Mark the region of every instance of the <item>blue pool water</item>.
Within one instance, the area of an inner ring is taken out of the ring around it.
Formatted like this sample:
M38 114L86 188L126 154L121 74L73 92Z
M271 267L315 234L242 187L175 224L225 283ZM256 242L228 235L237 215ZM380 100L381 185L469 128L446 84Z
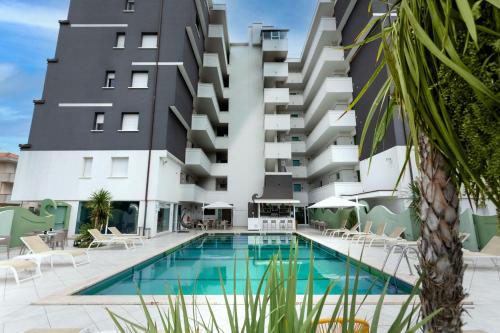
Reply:
M285 262L289 255L290 244L297 239L298 245L298 269L297 294L305 294L310 269L314 269L314 294L323 294L332 279L336 282L331 294L341 294L344 287L346 271L346 257L332 250L295 235L220 235L206 235L195 239L178 248L150 259L79 292L78 295L136 295L138 287L143 295L177 294L179 280L184 294L191 295L222 295L220 276L228 293L232 293L236 281L236 294L244 294L247 272L247 257L249 262L249 273L254 293L270 259L280 251ZM387 277L379 272L366 266L360 271L358 291L361 294L381 294ZM392 278L388 294L408 294L412 287L402 281ZM355 262L350 262L350 276L353 280L356 272ZM311 268L310 259L311 245L313 249L314 263ZM234 265L236 265L236 279L234 279Z

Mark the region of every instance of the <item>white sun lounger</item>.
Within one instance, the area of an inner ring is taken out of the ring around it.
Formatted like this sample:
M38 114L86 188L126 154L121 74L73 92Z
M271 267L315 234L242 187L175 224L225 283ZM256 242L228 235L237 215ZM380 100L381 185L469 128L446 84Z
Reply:
M323 230L323 233L321 234L326 235L331 234L333 232L337 230L344 230L346 226L347 222L347 220L343 220L342 222L341 220L340 227L338 228L332 228Z
M352 228L348 229L347 228L341 229L336 230L331 233L330 236L335 237L335 236L339 236L339 237L348 232L353 232L358 231L359 223L356 223Z
M358 243L362 240L368 238L376 236L380 236L384 235L385 229L387 224L385 223L378 225L375 231L375 233L371 232L370 232L367 234L359 234L352 237L352 240L357 242Z
M118 228L114 227L108 227L108 230L115 236L119 238L124 238L129 239L133 241L135 240L139 240L141 243L141 245L144 245L144 237L140 236L141 235L129 234L124 234L119 231Z
M135 247L134 242L129 239L124 237L108 236L102 234L99 230L95 229L89 229L88 231L94 239L93 240L89 245L88 250L95 244L97 245L96 249L97 248L101 245L107 245L105 244L114 245L124 245L127 250L129 249L129 243L133 247Z
M387 242L394 241L396 241L402 239L401 235L404 233L405 229L404 227L400 227L398 226L388 235L375 235L371 236L371 235L365 237L364 239L365 243L369 241L369 246L368 244L369 249L375 242L375 244L380 243L384 245L385 246Z
M463 255L464 259L473 259L475 264L479 260L483 259L491 260L496 269L497 265L497 260L500 260L500 236L494 236L486 245L480 252L476 252L470 251L463 249Z
M40 263L39 261L31 260L27 260L16 258L13 259L0 261L0 269L10 271L13 275L17 285L18 285L22 282L36 278L41 276ZM20 271L25 271L26 270L35 271L34 276L33 274L29 277L23 279L19 279Z
M53 267L53 257L63 257L70 258L75 268L80 265L90 263L90 258L86 250L81 249L59 250L53 250L38 236L29 236L27 237L20 237L21 241L25 244L29 251L28 255L21 257L27 258L31 257L36 258L42 258L46 257L50 258L51 267ZM77 264L75 258L85 256L86 260L81 262Z
M371 227L373 223L372 221L367 221L364 226L363 231L357 231L359 230L345 232L342 236L342 239L348 239L355 236L366 235L370 234Z

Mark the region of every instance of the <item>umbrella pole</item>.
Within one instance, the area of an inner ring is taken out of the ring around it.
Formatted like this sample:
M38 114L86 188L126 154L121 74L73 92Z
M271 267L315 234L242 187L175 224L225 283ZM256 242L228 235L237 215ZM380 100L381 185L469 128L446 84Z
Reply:
M357 217L359 225L359 230L361 230L361 224L359 212L359 209L358 196L356 196L356 209Z

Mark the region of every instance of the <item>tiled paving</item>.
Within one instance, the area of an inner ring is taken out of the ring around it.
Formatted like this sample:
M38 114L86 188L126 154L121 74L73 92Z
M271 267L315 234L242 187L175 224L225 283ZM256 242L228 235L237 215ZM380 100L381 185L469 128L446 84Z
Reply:
M63 291L96 277L110 273L124 266L170 247L174 247L195 236L200 235L201 231L193 231L186 234L169 234L148 240L145 246L132 251L126 251L119 248L105 248L91 251L92 263L75 268L59 261L52 270L49 265L42 266L43 274L41 278L23 283L18 287L11 278L6 279L4 273L0 273L0 333L17 333L32 328L62 328L66 327L85 328L92 332L96 332L113 329L113 325L105 310L106 306L113 311L126 317L140 322L144 320L140 305L32 305L49 296ZM480 329L493 333L498 332L497 320L500 316L500 308L497 303L500 298L500 273L488 260L475 267L467 269L464 283L469 296L467 306L468 314L463 315L467 324L466 329ZM359 257L362 247L358 245L349 246L348 242L323 236L317 230L301 229L303 235L343 253L349 253L353 257ZM366 263L379 268L385 256L384 249L375 246L369 251L365 251L362 260ZM386 331L388 326L397 314L400 305L388 304L384 306L379 331ZM357 316L368 318L372 317L375 305L363 305ZM397 276L408 281L414 281L415 277L410 275L407 267L403 262ZM386 272L393 272L397 257L393 255L388 263ZM215 313L225 312L223 305L213 305ZM325 317L332 311L334 305L327 305L324 310ZM208 310L206 306L200 305L200 312L206 315ZM242 228L234 232L246 232Z

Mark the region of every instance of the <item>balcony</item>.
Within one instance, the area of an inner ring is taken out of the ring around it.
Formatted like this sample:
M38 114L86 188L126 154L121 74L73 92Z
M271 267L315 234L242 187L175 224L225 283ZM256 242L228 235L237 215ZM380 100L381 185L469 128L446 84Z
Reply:
M219 101L226 97L224 94L224 88L223 77L221 69L220 62L218 55L214 53L205 53L203 57L203 66L201 71L200 80L202 82L214 83L214 88L217 97Z
M291 131L303 131L304 129L304 118L302 117L291 117L290 121L291 127Z
M265 145L265 158L268 159L291 159L291 143L289 142L274 142L270 143L266 142Z
M310 75L304 90L304 104L308 104L327 77L331 77L338 76L345 77L348 69L348 64L344 59L344 51L342 48L334 47L325 47L322 51Z
M15 173L0 173L0 183L13 183L15 178Z
M347 104L351 101L353 90L352 79L348 77L334 77L326 79L310 104L305 115L305 129L310 131L332 106L339 104Z
M10 203L12 202L11 198L11 194L0 194L0 203Z
M265 87L270 87L274 85L278 81L285 81L288 76L288 63L282 62L266 62L263 67L264 83Z
M293 178L300 179L307 178L307 167L305 166L287 166L287 171L291 172Z
M206 202L206 191L202 188L199 186L195 184L180 184L180 202L193 202L202 203Z
M192 115L191 135L191 140L206 151L212 151L216 149L216 135L213 129L209 119L207 115Z
M210 120L213 124L218 124L222 123L221 112L218 101L215 91L213 83L198 83L198 92L196 102L197 112L200 114L204 114L208 116Z
M186 148L185 166L186 170L198 176L205 177L210 175L211 169L211 162L205 154L202 149L198 148Z
M228 56L226 39L224 26L220 24L210 24L208 31L208 37L206 41L206 47L205 51L209 53L214 53L218 55L222 73L223 75L227 75L228 63Z
M293 154L305 154L306 152L306 142L304 141L292 141L291 144L291 149Z
M265 115L264 120L264 129L267 131L274 131L272 132L281 131L289 131L291 127L291 119L289 114L276 114L272 115Z
M326 173L340 167L351 166L355 165L359 162L358 153L358 146L354 145L332 145L315 158L311 160L308 166L308 177L316 177Z
M281 105L288 105L290 100L289 89L287 88L264 88L264 101L267 112L273 111L276 106Z
M355 111L350 111L346 113L341 110L334 110L332 111L328 111L309 135L306 141L307 152L310 154L314 154L320 149L328 144L330 140L342 133L348 133L349 136L355 136L356 122Z
M289 111L302 111L304 108L304 96L301 94L290 94L288 108Z
M262 44L263 57L264 61L277 61L286 59L288 54L288 39L263 39Z
M352 195L364 192L363 191L362 186L360 182L334 182L315 189L309 191L309 203L315 203L333 196L339 197L345 195Z

